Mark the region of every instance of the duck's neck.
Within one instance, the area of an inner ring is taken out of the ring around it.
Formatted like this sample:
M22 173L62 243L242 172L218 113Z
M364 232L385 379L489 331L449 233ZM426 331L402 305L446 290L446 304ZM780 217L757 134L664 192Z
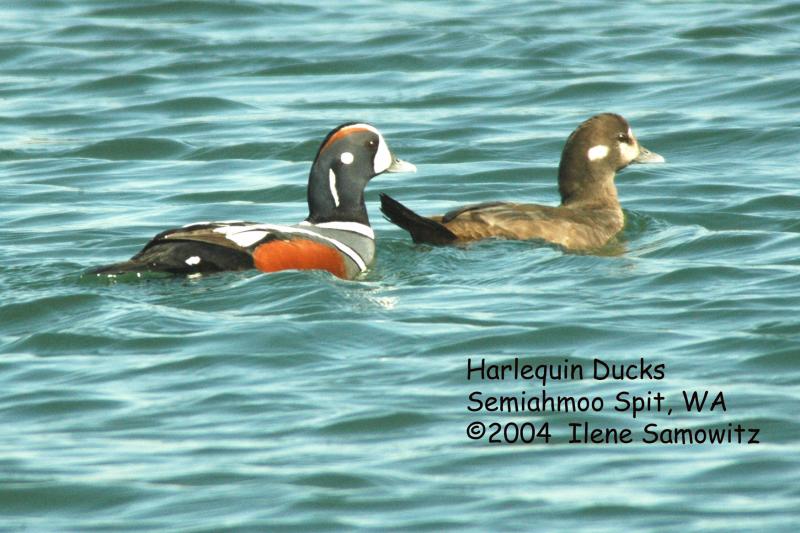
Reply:
M578 161L568 162L563 157L559 169L559 176L558 180L562 206L577 207L608 208L620 208L617 192L614 182L615 172L602 172L595 168L586 161Z
M369 220L364 198L364 189L366 185L366 181L346 176L340 168L340 176L331 173L330 166L315 164L311 169L307 194L309 213L307 220L312 223L317 223L337 221L344 222L355 222L369 226Z

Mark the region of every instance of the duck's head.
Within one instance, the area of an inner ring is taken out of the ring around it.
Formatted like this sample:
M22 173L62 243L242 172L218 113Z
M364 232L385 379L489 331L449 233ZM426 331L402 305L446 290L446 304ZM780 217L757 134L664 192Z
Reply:
M564 147L559 168L559 188L563 205L618 205L618 200L614 181L615 173L632 163L660 163L665 161L663 157L640 146L627 121L619 114L605 113L594 116L582 123L568 138Z
M349 221L369 224L364 200L364 190L368 182L374 177L385 172L414 172L417 168L412 164L401 160L393 155L381 133L374 127L365 123L349 123L338 126L329 133L320 146L310 172L308 190L309 222Z

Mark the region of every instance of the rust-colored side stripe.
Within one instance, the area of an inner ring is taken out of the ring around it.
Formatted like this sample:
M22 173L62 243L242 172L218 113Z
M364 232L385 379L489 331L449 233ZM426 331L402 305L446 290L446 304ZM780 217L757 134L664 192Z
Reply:
M295 239L286 241L272 241L259 246L253 253L255 268L265 272L274 272L284 270L325 270L341 278L346 278L345 260L337 250L315 241L304 239Z

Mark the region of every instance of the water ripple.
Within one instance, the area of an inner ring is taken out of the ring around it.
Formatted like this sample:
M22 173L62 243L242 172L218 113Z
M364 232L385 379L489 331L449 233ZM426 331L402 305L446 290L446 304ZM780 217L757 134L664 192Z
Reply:
M0 5L0 158L4 181L0 231L0 513L7 530L512 530L533 523L545 530L795 530L798 458L796 411L800 221L796 29L800 12L796 2L753 5L666 1L637 3L427 2L274 3L251 0L44 0ZM306 178L320 141L333 126L351 120L372 122L382 130L394 152L418 165L419 173L376 176L364 194L377 239L377 262L361 279L347 282L319 272L238 272L190 280L155 276L103 279L84 274L89 267L131 257L158 231L199 220L237 219L291 224L306 217ZM628 225L615 242L593 254L571 254L541 243L492 241L445 248L416 245L378 212L378 192L387 192L426 215L489 199L557 204L556 176L563 142L578 122L602 110L625 114L642 143L667 157L667 165L630 165L616 181ZM651 361L667 365L664 380L548 382L548 393L612 397L622 389L641 395L661 391L676 408L683 390L725 391L727 412L631 415L609 409L576 417L598 426L726 428L729 423L761 428L760 445L566 445L572 413L474 413L466 410L469 392L536 395L542 388L530 381L467 381L467 357L512 364L518 356L534 364ZM556 443L499 445L468 441L464 430L471 421L551 423Z

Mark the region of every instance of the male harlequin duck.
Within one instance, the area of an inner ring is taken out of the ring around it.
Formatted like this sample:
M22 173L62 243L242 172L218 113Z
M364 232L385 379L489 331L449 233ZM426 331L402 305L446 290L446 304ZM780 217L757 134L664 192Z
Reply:
M624 219L614 183L615 172L632 163L648 163L665 162L663 157L642 147L634 136L628 123L622 116L607 113L595 116L582 123L567 139L560 161L558 181L562 204L557 207L503 202L490 202L466 206L449 212L442 216L422 217L387 195L381 193L381 209L389 220L409 232L414 242L439 245L493 238L526 240L535 239L546 241L572 251L586 251L601 247L623 228Z
M154 272L188 275L255 268L265 272L296 269L326 270L341 278L351 279L366 269L373 259L375 250L374 237L364 201L364 190L369 180L380 173L415 171L415 166L394 157L380 132L372 126L364 123L347 123L331 131L321 144L310 172L307 194L309 209L309 218L295 225L260 224L240 221L194 223L158 234L138 253L127 261L94 269L90 272L101 275Z

